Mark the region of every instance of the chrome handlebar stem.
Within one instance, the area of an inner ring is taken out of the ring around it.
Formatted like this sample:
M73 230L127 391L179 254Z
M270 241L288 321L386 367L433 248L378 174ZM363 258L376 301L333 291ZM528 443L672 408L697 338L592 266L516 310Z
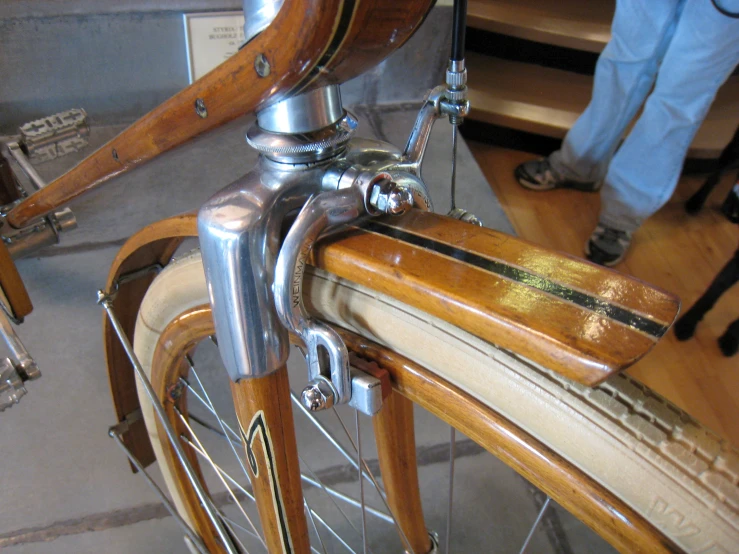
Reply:
M315 410L337 403L357 403L352 397L355 387L346 347L334 330L311 318L303 304L302 287L305 268L312 247L321 234L364 217L404 213L414 204L421 209L431 209L431 200L418 173L434 120L449 114L445 86L430 92L417 120L404 154L389 144L378 141L351 138L357 122L342 110L341 117L322 129L293 134L256 127L249 131L249 142L258 146L262 154L254 170L207 201L198 214L198 228L205 272L221 355L232 381L269 374L283 366L288 356L288 331L297 334L305 344L311 384L304 392L304 403ZM317 102L332 92L306 95L300 102L293 98L283 107L271 108L266 120L277 122L297 105L325 106L332 120L339 116L330 102ZM287 216L301 209L282 246L279 233Z

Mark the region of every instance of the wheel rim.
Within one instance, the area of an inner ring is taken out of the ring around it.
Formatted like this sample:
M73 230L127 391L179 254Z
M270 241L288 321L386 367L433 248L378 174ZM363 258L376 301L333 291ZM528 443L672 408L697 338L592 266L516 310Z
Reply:
M202 478L205 472L202 466L210 465L211 480L214 472L223 485L228 485L231 491L219 491L213 495L216 506L222 508L225 499L237 504L245 498L252 501L251 488L238 480L248 476L243 464L242 446L236 424L229 423L221 413L215 416L216 421L207 422L202 414L193 415L197 406L206 411L219 411L210 399L202 378L189 355L199 343L214 336L209 306L200 306L184 313L171 322L162 334L155 352L151 375L152 385L163 403L170 421L180 435L191 463ZM334 523L312 508L310 501L306 500L306 510L314 551L332 552L331 543L348 552L362 551L362 527L348 511L347 506L361 505L362 501L323 482L320 474L301 456L303 482L326 497L334 509ZM176 476L175 480L179 496L185 500L184 505L190 522L203 537L209 549L219 551L221 547L211 524L203 512L170 444L163 441L164 460ZM226 443L243 470L237 477L222 469L222 465L204 447L199 427L228 439ZM232 514L224 514L224 522L234 535L239 548L252 552L243 535L247 535L264 550L263 540L254 536L259 533L258 515L246 509L240 512L245 521L236 521ZM371 518L385 523L384 534L394 526L384 502L375 495L375 507L367 505L363 511ZM363 475L367 487L371 488L379 483L374 471L368 469ZM343 520L343 529L350 537L341 537L335 528L337 518ZM335 412L346 432L351 445L357 444L343 419ZM343 456L355 463L346 446L342 446ZM402 549L405 538L401 536L396 544ZM293 402L300 407L297 395L293 392Z
M669 549L669 544L663 541L657 540L655 545L654 541L651 545L656 547L652 551L659 551ZM623 542L620 543L616 541L617 544L621 544L621 547L627 550L631 549L629 547L636 544L632 538L626 537ZM340 310L343 305L342 301L337 297L336 297L334 293L334 289L329 289L329 293L331 296L331 302L335 305L339 306ZM212 331L212 327L207 327L207 330L204 326L200 332L200 337L207 337ZM186 340L181 342L185 345L180 347L180 354L187 352L191 345L188 345ZM436 523L432 523L433 527L443 532L444 526L442 522L442 524ZM411 391L415 390L419 390L424 386L422 385L415 384L409 387ZM408 383L401 379L399 383L395 383L402 388L404 387L408 388ZM160 345L166 343L171 344L171 340L163 337L160 341ZM530 520L532 521L536 518L536 513L531 515ZM381 365L385 364L381 356L379 359ZM351 326L357 329L357 324L352 322ZM490 549L490 544L487 544L487 546L482 548ZM192 322L188 322L188 326L193 327ZM355 318L353 321L357 321L354 315L350 315L350 317ZM433 513L429 520L434 520ZM521 542L526 537L522 535ZM209 318L206 323L210 325ZM405 371L399 375L405 375ZM439 404L438 399L434 403ZM350 311L352 310L348 308L343 308ZM461 535L461 533L455 533L455 537L457 534ZM170 345L169 350L173 350ZM434 387L438 387L438 385L433 385ZM437 389L436 388L437 392L442 389ZM363 354L367 354L366 350ZM409 393L405 389L404 392ZM500 457L505 458L505 455ZM370 356L365 355L366 358ZM350 343L352 341L348 339ZM171 363L175 363L173 360ZM515 465L514 463L509 465ZM627 525L631 525L628 522ZM320 545L317 546L320 548ZM551 508L549 511L551 512ZM194 326L197 327L197 325Z
M209 458L215 457L205 451L198 427L223 436L229 434L228 448L241 459L241 445L233 424L221 417L216 423L205 421L202 415L192 415L188 409L198 404L206 409L210 401L202 384L203 379L193 365L189 354L199 342L209 340L213 333L209 307L201 306L183 314L172 322L162 335L155 356L152 372L152 383L160 399L162 399L171 422L182 437L191 462L202 477L201 465L210 463ZM198 504L197 498L180 467L173 450L165 447L166 462L178 475L179 494L188 500L185 504L189 518L210 549L217 552L220 547L212 526ZM384 362L383 367L391 363L392 353L367 344L365 340L349 333L343 336L354 350L369 358ZM253 534L260 524L255 509L251 513L246 509L251 521L236 521L232 513L225 514L225 522L242 543L246 542L243 536ZM239 483L235 476L227 476L224 470L223 478L231 485L233 493L216 492L215 502L220 508L228 501L241 500L249 496L251 489ZM315 531L324 528L323 519L319 514L309 512L308 523L318 552L322 552L328 531ZM315 472L308 464L303 480L335 498L342 493L334 488L321 484ZM403 378L399 387L404 393L417 402L424 400L415 391L416 385ZM548 495L523 543L524 550L549 504ZM361 545L356 544L362 534L356 523L353 530L354 544L347 542L346 551L361 551ZM368 511L371 517L377 517L381 510ZM447 528L443 539L449 536L451 529ZM657 533L654 540L665 540ZM246 551L253 551L252 545L247 545ZM653 531L646 523L645 529ZM629 518L635 518L634 514L629 514ZM402 363L408 368L407 360Z

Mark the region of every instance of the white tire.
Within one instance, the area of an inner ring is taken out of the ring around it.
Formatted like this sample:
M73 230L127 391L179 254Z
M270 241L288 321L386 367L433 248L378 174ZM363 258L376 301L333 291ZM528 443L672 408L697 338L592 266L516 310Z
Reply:
M306 304L321 317L384 345L440 375L515 423L607 488L687 552L739 553L739 458L737 451L677 408L625 374L617 375L594 389L586 388L500 349L423 312L319 270L310 270L306 275ZM154 280L142 304L136 327L134 349L144 369L150 374L153 353L162 330L181 312L208 302L200 253L193 253L171 264ZM139 394L146 424L159 460L162 452L153 410L142 390ZM171 473L161 466L171 492L176 493ZM174 498L183 515L181 498Z

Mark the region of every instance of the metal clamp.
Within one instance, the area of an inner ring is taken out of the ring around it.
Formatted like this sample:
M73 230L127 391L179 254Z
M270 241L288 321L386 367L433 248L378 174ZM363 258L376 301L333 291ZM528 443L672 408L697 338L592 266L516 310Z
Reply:
M324 409L335 403L347 403L351 397L351 389L348 352L342 340L334 330L310 317L304 305L302 293L304 272L311 249L321 233L333 227L356 220L365 213L365 198L356 188L323 192L311 198L301 211L289 232L280 251L275 268L274 290L276 310L281 322L292 332L299 336L305 345L311 383L304 393L304 401L311 410Z
M470 104L467 98L467 71L465 65L465 59L459 60L450 60L446 72L446 87L443 100L440 102L441 114L449 116L450 123L456 126L460 125L469 112Z
M333 329L309 316L303 301L303 281L305 269L313 244L323 232L358 219L363 215L396 214L405 213L413 204L413 196L409 190L394 183L388 173L382 172L363 171L359 168L349 168L343 173L353 178L337 182L338 189L323 192L313 197L306 203L293 224L281 248L275 268L274 291L276 312L283 325L290 331L300 337L305 346L310 380L309 386L303 391L302 399L305 406L314 411L349 402L352 397L352 382L349 366L349 354L343 341Z

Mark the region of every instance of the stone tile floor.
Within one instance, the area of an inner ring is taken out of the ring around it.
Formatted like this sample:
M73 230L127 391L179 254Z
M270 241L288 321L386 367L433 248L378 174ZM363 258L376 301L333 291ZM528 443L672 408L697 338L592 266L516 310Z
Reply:
M158 219L198 207L209 196L247 171L257 158L242 139L250 121L241 120L118 179L73 205L80 227L62 238L62 243L18 264L36 308L19 332L43 371L43 378L28 385L29 393L21 403L0 416L3 468L0 472L0 548L9 554L32 553L83 553L186 552L180 529L164 511L141 477L132 474L124 456L106 434L114 419L102 349L100 308L95 304L95 291L103 285L108 268L122 242L141 227ZM528 484L464 437L459 437L455 506L465 506L455 517L455 552L516 552L537 512L537 499ZM447 468L444 462L449 430L444 424L419 409L416 426L428 524L443 535ZM471 208L489 226L511 233L511 227L464 142L460 141L458 160L458 206ZM608 547L584 535L580 524L557 508L536 533L529 552L601 552ZM423 170L439 212L447 212L449 202L451 126L441 121L433 132ZM361 133L404 145L418 106L389 105L373 108L357 107ZM326 447L317 441L302 440L317 459L313 470L337 471L346 461L322 454ZM83 154L65 157L37 168L48 181L76 163ZM91 143L98 146L117 133L120 128L93 128ZM400 551L400 545L392 547L383 540L374 545L374 552ZM370 459L374 454L369 436L363 441ZM338 487L357 487L355 482L339 482ZM297 422L301 435L307 424Z

